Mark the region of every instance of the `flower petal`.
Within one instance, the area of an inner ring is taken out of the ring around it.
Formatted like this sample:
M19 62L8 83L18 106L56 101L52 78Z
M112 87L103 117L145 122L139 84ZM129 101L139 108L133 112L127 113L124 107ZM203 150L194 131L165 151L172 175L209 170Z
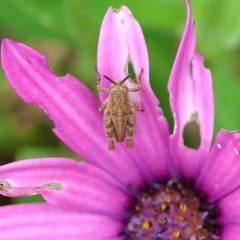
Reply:
M218 206L220 216L218 216L218 222L220 222L222 224L240 224L240 197L239 199L240 193L240 188L238 187L237 189L230 193L226 196L220 199L217 203L217 208Z
M77 212L55 207L46 203L36 203L34 204L27 204L11 205L0 208L1 221L0 222L0 239L8 240L29 239L78 239L93 239L99 240L112 238L115 239L117 235L121 232L124 226L121 222L117 221L106 216L86 214L81 214Z
M163 116L162 111L158 106L159 103L150 86L149 79L149 66L147 49L143 34L140 25L134 18L131 12L126 6L122 6L117 12L110 7L105 16L101 27L98 45L97 67L101 77L101 86L109 88L110 82L103 77L104 74L112 79L124 79L128 73L128 66L129 60L132 64L137 78L143 68L144 70L142 76L142 88L139 92L129 93L132 99L139 103L140 102L144 109L144 112L136 112L136 122L133 148L128 150L130 156L135 160L136 164L150 182L160 178L168 178L172 175L170 173L171 165L168 147L169 128L166 120ZM109 95L105 93L101 93L100 96L102 103ZM135 87L136 83L127 82L128 87Z
M240 131L232 132L221 130L217 135L216 139L214 144L203 168L196 183L197 190L202 192L206 194L208 202L213 202L217 200L225 195L229 193L240 185L240 167L239 163L240 157L239 155L240 151Z
M225 226L221 226L221 232L220 239L223 240L239 240L240 232L240 225L229 225Z
M72 159L56 158L44 158L42 159L36 159L21 161L5 165L0 167L0 193L4 195L13 197L34 194L42 194L46 201L54 205L64 207L78 211L94 213L101 213L122 216L128 213L129 207L132 202L131 198L116 180L105 172L86 162L77 162Z
M170 139L170 148L178 178L186 178L193 179L199 174L204 160L208 154L211 143L213 129L214 113L212 84L210 71L204 68L202 56L195 52L196 44L194 28L194 24L190 7L188 0L184 0L187 6L187 20L184 32L177 54L169 79L168 89L170 94L170 101L171 107L174 117L175 125L173 134ZM183 142L183 135L186 124L192 121L196 121L199 124L201 141L200 145L198 149L192 149L185 146Z
M98 43L97 62L97 66L98 70L102 75L106 75L112 79L122 79L126 77L126 74L124 70L128 61L129 53L124 31L123 25L119 17L120 11L116 11L111 6L107 11L103 20L100 32ZM101 81L101 86L106 87L110 87L110 82L102 76ZM107 93L103 93L100 95L102 102L107 98L108 94ZM110 62L112 64L107 64Z
M55 126L54 133L72 149L86 160L100 167L112 175L126 186L130 183L134 185L143 185L143 175L140 171L136 170L136 166L129 155L124 146L113 152L108 150L106 139L103 127L101 114L96 110L100 106L100 102L94 94L85 86L71 75L67 75L64 77L57 77L49 68L46 58L35 50L21 43L16 42L6 37L2 43L2 63L5 74L16 91L26 102L34 104L44 109L50 119L54 120Z

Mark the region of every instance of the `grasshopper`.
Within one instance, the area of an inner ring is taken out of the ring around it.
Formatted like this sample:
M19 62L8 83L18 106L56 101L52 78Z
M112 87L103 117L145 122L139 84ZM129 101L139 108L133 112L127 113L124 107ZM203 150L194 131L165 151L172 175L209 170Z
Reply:
M133 144L133 139L136 122L136 117L134 107L139 111L143 112L143 109L129 96L128 92L136 92L140 90L142 86L141 81L141 77L144 69L142 69L138 78L138 85L134 88L128 88L125 82L131 75L126 76L123 80L113 80L107 76L103 76L112 83L109 88L104 88L100 86L100 82L101 78L99 73L96 68L97 78L98 79L97 90L100 92L105 92L109 93L109 95L102 105L98 108L99 112L104 111L104 116L103 120L106 133L107 137L108 145L109 150L115 150L114 138L116 142L123 142L127 132L127 140L126 144L127 148L132 148Z

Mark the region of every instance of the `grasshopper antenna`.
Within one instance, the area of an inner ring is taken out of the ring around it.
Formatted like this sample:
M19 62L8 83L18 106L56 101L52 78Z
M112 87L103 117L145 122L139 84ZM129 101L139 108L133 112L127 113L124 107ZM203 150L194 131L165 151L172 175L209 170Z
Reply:
M115 85L116 85L116 82L109 78L108 76L104 75L105 78Z
M127 75L120 83L120 85L126 81L130 76L131 75Z

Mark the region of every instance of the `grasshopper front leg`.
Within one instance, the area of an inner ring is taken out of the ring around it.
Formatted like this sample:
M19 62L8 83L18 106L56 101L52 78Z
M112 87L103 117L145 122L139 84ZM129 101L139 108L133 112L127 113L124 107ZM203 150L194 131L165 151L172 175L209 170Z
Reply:
M129 88L128 91L131 92L136 92L140 90L141 90L142 86L142 82L141 77L143 73L144 69L142 68L138 78L138 86L134 88Z
M109 89L107 88L101 87L100 84L101 78L99 73L96 67L95 70L95 71L97 75L97 79L98 81L97 86L97 90L100 92L109 92Z
M134 106L137 111L143 112L145 110L140 106L139 106L137 102L136 102L132 99L131 98L131 102L133 106Z
M99 112L105 111L104 110L106 107L109 101L109 99L108 97L98 109Z

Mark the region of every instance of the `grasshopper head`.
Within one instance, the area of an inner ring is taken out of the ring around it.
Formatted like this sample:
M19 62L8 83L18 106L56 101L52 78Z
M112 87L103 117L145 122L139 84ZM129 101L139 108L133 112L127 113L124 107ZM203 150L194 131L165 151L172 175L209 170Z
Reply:
M104 75L104 77L112 83L109 90L111 96L114 98L115 102L117 102L119 103L125 100L125 96L126 96L128 92L128 88L124 82L128 79L130 75L126 76L123 80L117 80L115 81Z

